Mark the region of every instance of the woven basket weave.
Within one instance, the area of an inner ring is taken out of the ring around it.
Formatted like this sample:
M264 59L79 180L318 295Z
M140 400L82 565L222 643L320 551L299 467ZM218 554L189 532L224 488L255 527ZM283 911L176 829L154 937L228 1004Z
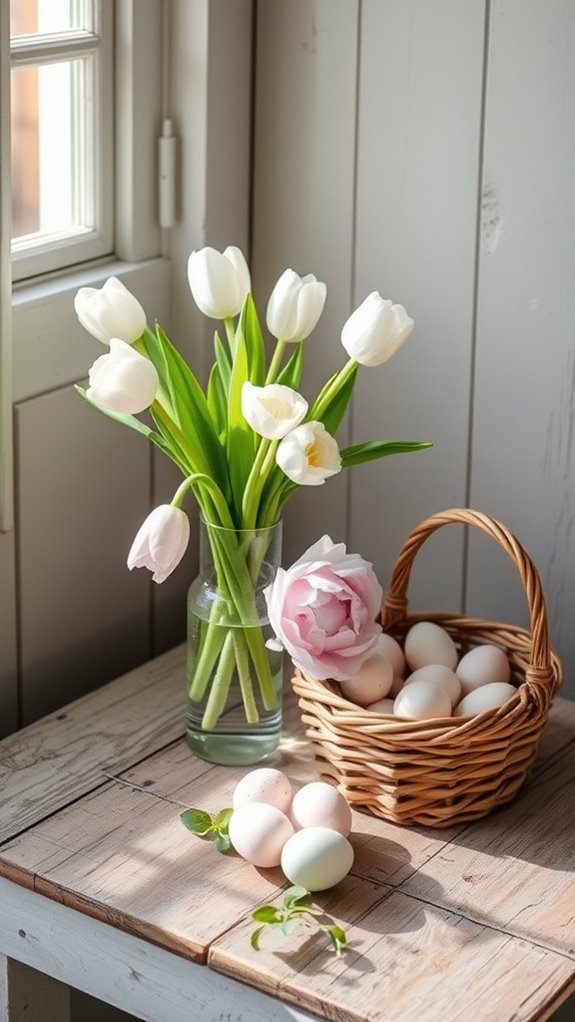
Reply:
M503 706L469 718L446 718L421 721L402 720L368 711L342 698L338 684L318 681L297 670L293 681L307 735L312 741L320 775L334 779L350 804L397 823L442 827L483 816L497 806L511 800L520 787L535 756L539 739L554 695L562 681L562 665L549 646L546 611L539 576L525 550L507 528L485 514L466 509L451 509L434 515L422 522L407 538L399 554L382 611L382 628L401 642L409 628L419 620L434 621L448 631L458 647L459 657L476 644L489 643L499 645L509 658L517 691ZM481 619L442 613L408 615L406 594L411 568L418 549L434 531L453 522L474 526L496 541L515 563L527 596L531 630Z

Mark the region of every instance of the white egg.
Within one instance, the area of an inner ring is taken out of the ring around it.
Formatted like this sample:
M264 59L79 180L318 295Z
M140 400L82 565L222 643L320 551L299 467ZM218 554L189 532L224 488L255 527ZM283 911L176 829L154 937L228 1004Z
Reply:
M259 768L246 773L235 787L232 798L232 805L234 809L254 802L270 804L288 814L293 794L290 782L282 772L273 768Z
M343 697L359 705L365 706L387 695L393 682L393 667L388 657L376 652L364 660L358 673L352 678L341 682L340 686Z
M454 709L453 715L457 717L472 716L482 713L487 710L496 708L502 705L517 692L516 688L508 683L498 682L484 685L468 693Z
M379 714L392 716L394 712L394 698L385 698L369 705L366 709L373 712L379 713Z
M256 866L268 868L279 865L283 847L294 831L291 821L276 807L266 803L257 803L253 802L234 810L229 822L229 836L232 845L241 857Z
M429 664L441 664L453 670L456 666L458 656L456 647L451 637L443 628L432 622L419 622L412 626L406 635L405 644L405 656L410 669L414 671Z
M395 676L403 677L405 670L405 659L403 651L398 642L390 635L384 632L379 637L377 641L376 650L386 656L391 661Z
M351 868L354 856L353 849L349 841L335 830L322 827L310 827L296 832L285 844L281 856L281 867L288 880L293 884L314 892L328 889L341 881L347 874Z
M414 681L413 683L404 687L394 701L394 715L406 718L420 720L447 717L451 716L452 710L451 701L446 689L429 681Z
M416 681L421 681L423 680L433 682L446 690L450 698L452 707L458 702L461 696L461 683L459 679L453 671L441 664L430 664L420 668L410 675L405 681L405 685L411 684Z
M295 795L292 804L290 817L296 829L315 827L326 827L339 832L345 837L350 833L352 822L351 809L342 794L333 785L320 781L305 784Z
M510 662L504 652L497 646L487 644L474 647L461 659L456 669L456 673L461 683L462 695L464 696L481 686L496 682L508 682L511 674Z

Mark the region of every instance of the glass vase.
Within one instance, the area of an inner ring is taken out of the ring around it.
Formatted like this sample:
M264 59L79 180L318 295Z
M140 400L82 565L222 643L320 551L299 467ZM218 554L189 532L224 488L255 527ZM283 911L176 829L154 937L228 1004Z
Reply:
M265 760L273 754L279 742L282 718L281 702L283 674L282 653L267 647L265 642L272 637L263 590L272 583L281 561L282 522L268 528L249 530L227 529L202 521L200 525L200 572L188 591L187 632L187 706L186 739L193 752L209 762L227 765L249 765Z

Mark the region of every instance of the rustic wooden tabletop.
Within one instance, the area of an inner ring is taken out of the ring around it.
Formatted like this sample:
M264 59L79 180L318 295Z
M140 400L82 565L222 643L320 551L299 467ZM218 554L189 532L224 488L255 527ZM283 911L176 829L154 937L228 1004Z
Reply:
M179 969L201 964L198 975L222 974L272 996L278 1002L337 1022L398 1019L402 1022L467 1019L471 1012L477 1022L546 1019L575 986L575 884L573 879L575 799L575 705L559 698L544 732L538 760L530 778L515 802L478 822L439 830L399 827L354 811L355 864L346 881L314 899L347 933L350 948L338 959L328 950L324 935L264 934L260 952L250 949L251 910L261 903L280 902L285 882L279 870L258 870L232 855L223 856L184 829L178 817L183 807L200 806L212 812L229 804L233 786L246 770L210 766L192 755L183 739L183 650L178 648L0 743L0 905L8 906L10 892L22 895L34 918L51 908L52 961L34 950L46 938L23 924L15 909L0 914L0 953L46 969L51 975L68 978L63 961L70 952L59 932L61 905L75 911L65 919L107 923L119 937L114 955L122 957L128 938L168 953ZM130 1003L134 1013L157 1022L178 1020L175 988L180 981L165 970L163 1001L154 1000L163 980L147 975L145 962L132 981L139 990ZM297 707L290 701L278 764L298 785L314 777L313 759L299 723ZM106 1000L126 1007L110 979L108 992L104 977L98 991ZM91 991L81 974L66 980Z

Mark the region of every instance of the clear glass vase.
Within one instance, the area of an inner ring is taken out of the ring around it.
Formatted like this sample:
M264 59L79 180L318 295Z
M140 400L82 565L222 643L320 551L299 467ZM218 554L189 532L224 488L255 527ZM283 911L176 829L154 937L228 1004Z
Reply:
M189 588L187 627L187 707L186 738L192 751L209 762L227 765L246 765L259 762L273 755L279 741L282 718L281 702L283 674L282 653L267 648L266 641L272 637L263 590L272 583L281 561L282 522L265 529L237 530L224 528L202 521L200 527L200 573Z

